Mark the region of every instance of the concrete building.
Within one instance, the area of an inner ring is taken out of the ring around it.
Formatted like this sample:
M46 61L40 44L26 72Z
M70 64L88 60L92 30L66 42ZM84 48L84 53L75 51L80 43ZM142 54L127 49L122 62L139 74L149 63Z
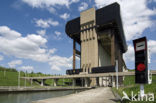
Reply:
M123 55L127 50L127 46L124 34L121 17L120 14L120 6L117 2L97 10L94 8L89 9L80 13L80 17L74 19L67 22L66 27L66 32L69 37L73 39L73 69L71 74L93 73L114 72L115 72L116 59L117 61L118 67L118 71L120 72L124 71L126 67L125 63L123 59ZM86 78L90 86L104 85L107 84L106 81L110 81L114 78L110 78L104 77L106 78ZM75 57L77 54L80 58L80 66L82 68L77 71L75 67ZM76 43L80 45L81 49L79 50L76 49ZM123 77L119 77L119 84L122 84ZM70 74L68 69L68 74ZM105 81L102 80L104 79Z

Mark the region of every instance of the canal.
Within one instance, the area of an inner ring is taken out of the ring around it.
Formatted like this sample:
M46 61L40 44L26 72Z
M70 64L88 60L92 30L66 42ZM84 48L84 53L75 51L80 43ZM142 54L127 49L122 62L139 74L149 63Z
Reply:
M51 91L35 92L24 92L8 93L0 93L0 103L31 103L33 101L40 100L44 99L57 97L66 95L78 92L80 92L80 90L68 90L64 91Z

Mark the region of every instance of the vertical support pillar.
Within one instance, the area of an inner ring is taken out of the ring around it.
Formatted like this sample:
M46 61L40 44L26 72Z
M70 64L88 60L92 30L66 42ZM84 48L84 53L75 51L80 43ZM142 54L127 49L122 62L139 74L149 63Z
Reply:
M114 86L113 81L114 83L113 79L114 81L113 76L111 76L111 83L113 88Z
M144 84L140 84L140 95L142 99L145 95L144 92Z
M76 86L76 79L74 77L72 80L72 86Z
M44 81L45 80L41 79L41 86L44 86Z
M75 57L76 55L76 43L74 39L73 41L73 71L75 72L76 59Z
M96 86L99 86L99 77L96 77Z
M109 76L109 86L111 86L111 76Z
M89 82L88 78L84 78L85 82L85 87L89 87Z
M31 85L32 87L33 79L30 79L31 81Z
M102 77L102 87L104 87L104 77Z
M100 87L103 87L104 86L103 81L103 77L99 77Z
M102 77L99 77L99 82L101 88L102 86Z
M118 81L118 60L116 60L116 87L118 90L118 84L119 86Z
M106 87L108 87L108 77L106 77Z
M84 86L83 83L83 78L81 78L81 86L83 87Z
M111 37L111 64L114 65L115 65L115 38L113 34Z
M58 79L54 79L54 87L58 86L57 85L57 83Z

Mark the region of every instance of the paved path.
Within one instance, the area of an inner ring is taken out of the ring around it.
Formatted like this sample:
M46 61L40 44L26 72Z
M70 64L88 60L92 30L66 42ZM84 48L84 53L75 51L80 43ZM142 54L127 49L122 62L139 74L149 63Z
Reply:
M107 87L100 87L102 88L93 89L84 91L79 93L73 94L72 94L65 96L53 98L42 100L31 102L34 103L115 103L115 98L111 90L111 88Z

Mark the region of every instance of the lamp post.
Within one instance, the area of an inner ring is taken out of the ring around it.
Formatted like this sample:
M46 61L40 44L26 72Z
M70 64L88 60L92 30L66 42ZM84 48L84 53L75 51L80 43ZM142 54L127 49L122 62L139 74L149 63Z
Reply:
M116 60L116 87L118 90L118 60Z

